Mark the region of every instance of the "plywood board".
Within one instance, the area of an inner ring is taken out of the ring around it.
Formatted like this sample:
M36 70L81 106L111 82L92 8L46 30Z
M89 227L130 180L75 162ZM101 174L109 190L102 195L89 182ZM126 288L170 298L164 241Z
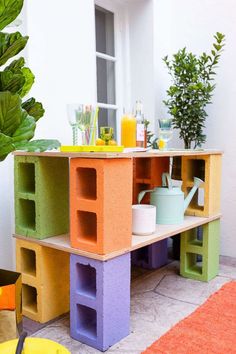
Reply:
M86 257L103 261L114 258L120 255L143 247L154 243L193 228L197 227L218 219L221 217L221 213L208 218L191 216L185 216L183 224L177 225L157 225L155 233L151 235L147 236L142 236L132 235L132 246L128 248L117 251L104 255L100 255L73 248L70 245L69 234L61 235L42 240L38 240L32 239L28 237L24 237L19 235L14 235L15 238L25 240L42 245L46 247L49 247L63 251L84 256Z

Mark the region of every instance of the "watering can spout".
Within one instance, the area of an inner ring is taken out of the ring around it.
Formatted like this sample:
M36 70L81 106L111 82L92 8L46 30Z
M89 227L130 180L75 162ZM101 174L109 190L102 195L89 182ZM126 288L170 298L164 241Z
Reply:
M153 192L153 188L152 190L147 190L141 191L138 195L138 204L140 204L144 196L147 192Z
M184 212L185 212L191 201L195 193L201 184L205 182L200 179L196 177L194 177L194 185L191 190L187 196L184 201Z

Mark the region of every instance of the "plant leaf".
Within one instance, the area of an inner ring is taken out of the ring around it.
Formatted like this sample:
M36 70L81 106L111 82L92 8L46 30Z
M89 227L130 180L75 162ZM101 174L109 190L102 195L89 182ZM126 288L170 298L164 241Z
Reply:
M13 142L26 141L27 141L33 138L36 126L36 123L33 117L29 116L27 112L26 111L22 111L23 113L23 119L21 123L12 136Z
M43 116L45 111L41 103L36 101L34 98L30 98L22 104L22 108L26 110L30 116L34 117L35 121L37 121Z
M24 48L27 43L28 40L28 36L23 37L19 32L11 33L11 34L0 32L0 44L1 42L0 49L0 66L6 63L9 58L13 57L17 54Z
M13 72L17 72L20 69L24 67L25 63L25 61L23 57L19 57L21 58L12 61L5 69L5 71L8 71L9 70Z
M13 21L14 21L21 11L23 4L23 0L0 0L0 30L1 30Z
M14 150L15 148L14 144L12 142L12 138L9 137L2 133L0 133L0 161L4 160L8 154Z
M9 70L5 70L2 72L0 72L0 91L9 91L12 93L19 93L23 86L24 86L25 80L24 75L23 77L22 73L14 73Z
M47 139L49 140L41 139L39 140L35 140L28 142L20 142L15 144L16 149L21 150L23 150L33 152L40 152L48 150L56 149L61 145L59 141L57 140L53 140Z
M35 77L34 75L29 68L23 68L21 69L24 79L24 84L19 94L20 94L21 97L23 97L28 94L34 82Z
M21 123L23 116L23 111L21 107L21 100L18 94L13 94L8 91L4 92L0 92L0 132L6 134L4 135L12 136L12 135Z

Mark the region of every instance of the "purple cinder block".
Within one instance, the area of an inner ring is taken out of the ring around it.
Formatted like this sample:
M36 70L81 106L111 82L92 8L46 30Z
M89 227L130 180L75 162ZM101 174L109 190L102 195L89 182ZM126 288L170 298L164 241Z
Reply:
M126 254L104 262L81 256L71 254L70 263L70 326L71 336L75 339L79 341L102 351L106 350L111 346L129 334L130 308L130 253Z
M167 245L168 239L164 239L164 240L159 241L151 245L146 246L140 249L133 251L131 256L132 264L138 266L149 269L155 269L159 268L164 265L167 264L168 258L168 250Z

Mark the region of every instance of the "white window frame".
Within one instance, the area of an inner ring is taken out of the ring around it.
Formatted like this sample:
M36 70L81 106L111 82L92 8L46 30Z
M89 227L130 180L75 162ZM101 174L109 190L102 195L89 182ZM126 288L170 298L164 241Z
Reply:
M115 96L116 104L108 104L101 102L97 102L98 108L113 109L116 111L116 124L117 138L118 143L121 135L120 125L121 117L123 113L124 102L124 98L125 92L124 92L123 73L126 66L122 52L122 43L126 42L124 8L118 0L94 0L94 10L96 5L114 14L114 43L115 55L111 56L103 53L97 52L95 47L95 58L99 57L100 58L115 62ZM97 81L97 73L96 75L96 83ZM96 94L96 101L97 99L97 92Z

